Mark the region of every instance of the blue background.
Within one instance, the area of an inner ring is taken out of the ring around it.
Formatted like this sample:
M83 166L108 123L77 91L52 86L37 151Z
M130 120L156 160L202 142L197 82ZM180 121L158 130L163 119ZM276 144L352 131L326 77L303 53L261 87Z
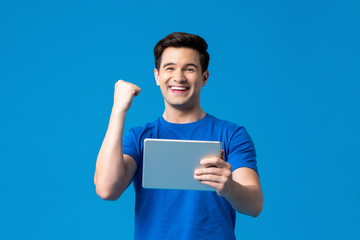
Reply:
M96 195L93 180L96 158L107 128L113 100L114 83L120 78L140 85L142 94L136 98L126 120L126 129L152 121L163 113L163 99L153 77L153 48L157 41L171 32L182 31L198 34L207 40L211 57L209 80L202 93L202 105L205 111L216 116L245 126L252 137L257 148L259 169L264 195L264 210L257 219L237 214L236 234L239 239L359 239L360 192L358 170L360 163L359 114L360 66L360 1L177 1L16 1L2 0L0 4L0 122L0 184L1 198L0 239L132 239L134 227L134 194L132 185L118 201L110 202L102 200Z

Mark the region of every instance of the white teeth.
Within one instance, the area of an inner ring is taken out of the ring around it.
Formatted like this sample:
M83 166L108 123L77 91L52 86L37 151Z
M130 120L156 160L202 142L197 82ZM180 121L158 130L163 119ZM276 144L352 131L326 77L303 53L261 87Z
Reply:
M186 87L182 87L172 86L171 89L174 90L186 90L187 88Z

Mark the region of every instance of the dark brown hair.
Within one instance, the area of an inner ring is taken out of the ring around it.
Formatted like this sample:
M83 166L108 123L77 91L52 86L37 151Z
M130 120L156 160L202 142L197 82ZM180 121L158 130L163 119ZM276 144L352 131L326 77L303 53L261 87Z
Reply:
M156 45L154 49L155 67L159 70L161 62L161 57L164 50L169 47L174 47L178 48L182 47L194 49L198 51L200 55L200 60L201 68L202 72L207 71L210 58L209 54L207 51L208 46L205 40L198 35L190 34L182 32L175 32L168 35L159 41Z

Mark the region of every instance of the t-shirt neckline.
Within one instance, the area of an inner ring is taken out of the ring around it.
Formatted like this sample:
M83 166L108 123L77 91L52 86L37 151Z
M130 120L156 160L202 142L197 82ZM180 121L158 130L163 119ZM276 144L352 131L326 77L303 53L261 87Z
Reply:
M188 123L173 123L166 121L163 117L162 115L160 118L160 123L168 127L177 128L177 127L181 128L186 127L195 127L204 124L210 117L210 115L206 113L204 117L201 119L197 121Z

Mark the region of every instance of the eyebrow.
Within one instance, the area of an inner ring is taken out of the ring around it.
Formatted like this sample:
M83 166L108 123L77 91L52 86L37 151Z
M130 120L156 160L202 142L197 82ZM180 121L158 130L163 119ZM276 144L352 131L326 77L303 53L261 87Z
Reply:
M175 63L170 63L172 62L168 63L165 63L162 67L164 68L170 65L175 65Z
M192 66L196 68L197 70L198 68L199 67L195 64L193 63L192 63L185 64L185 67ZM164 68L170 65L175 65L177 64L173 63L169 62L171 63L165 63L162 67Z
M195 64L191 63L184 65L187 66L192 66L196 68L197 70L198 68L199 67Z

